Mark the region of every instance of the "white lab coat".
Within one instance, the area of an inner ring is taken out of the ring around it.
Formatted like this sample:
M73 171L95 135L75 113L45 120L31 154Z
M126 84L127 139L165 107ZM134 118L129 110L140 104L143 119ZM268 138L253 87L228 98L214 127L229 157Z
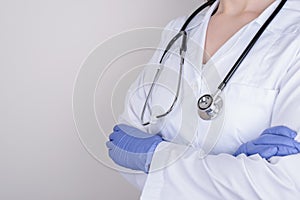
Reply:
M193 60L195 66L187 62L184 67L184 79L194 95L186 95L184 88L181 92L181 99L188 99L183 108L175 108L165 120L165 126L160 130L166 140L174 141L160 143L154 154L149 175L131 175L130 179L135 181L142 190L141 200L188 200L203 199L207 200L226 199L232 200L237 199L300 199L300 154L283 157L273 157L268 161L257 155L249 156L241 155L237 157L232 156L239 146L244 143L258 137L264 129L278 125L285 125L298 132L300 131L300 29L300 2L296 0L289 0L255 45L223 91L224 107L217 129L213 129L212 122L205 121L195 116L197 99L207 91L203 84L203 77L210 74L215 74L212 69L216 71L220 78L211 76L213 81L207 80L209 86L213 92L257 31L280 2L277 0L256 19L246 25L225 43L216 53L205 66L201 66L203 52L198 50L204 47L205 34L209 19L218 2L196 17L187 28L189 41L194 41L199 45L198 49L189 43L187 54L187 60ZM140 115L149 86L141 87L147 78L149 68L144 70L128 92L125 104L126 109L120 118L122 123L127 123L150 132L158 131L154 129L146 129L140 125ZM168 107L173 97L171 93L157 86L151 98L150 107L160 103L163 107ZM174 30L173 34L167 31L163 32L161 44L162 48L181 27L187 17L181 17L167 24L166 30ZM179 58L170 54L166 62L166 66L178 71L179 65ZM157 50L150 63L157 63L163 51ZM184 121L187 114L190 119ZM185 100L178 104L183 105ZM187 109L188 114L184 113Z

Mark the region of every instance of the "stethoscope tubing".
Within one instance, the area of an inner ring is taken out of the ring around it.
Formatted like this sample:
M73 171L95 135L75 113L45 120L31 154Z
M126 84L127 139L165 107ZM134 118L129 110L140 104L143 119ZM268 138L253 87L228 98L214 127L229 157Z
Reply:
M178 99L179 94L182 80L182 75L183 67L185 60L185 55L187 48L187 35L186 28L195 17L198 14L207 7L212 5L216 0L209 0L192 13L185 22L178 33L173 37L167 45L158 64L162 64L166 55L177 40L182 37L182 40L180 50L180 55L181 59L180 64L180 74L178 78L177 90L172 104L168 110L164 113L160 115L156 116L156 118L160 118L164 117L172 111ZM273 12L268 18L252 39L232 67L218 87L216 94L220 94L226 86L230 80L250 51L269 25L285 4L287 0L281 0L280 4L276 8ZM143 126L149 125L152 122L144 122L144 117L146 108L150 97L153 91L153 89L161 73L161 68L158 68L153 81L150 88L143 107L141 115L141 121ZM203 110L199 106L199 101L203 96L198 99L198 106L199 110Z
M224 79L218 87L218 89L222 91L226 86L229 81L232 77L248 54L255 44L259 39L262 34L263 34L265 30L279 12L286 2L288 0L281 0L280 4L277 7L269 17L266 21L253 38L240 56L235 63L228 73Z

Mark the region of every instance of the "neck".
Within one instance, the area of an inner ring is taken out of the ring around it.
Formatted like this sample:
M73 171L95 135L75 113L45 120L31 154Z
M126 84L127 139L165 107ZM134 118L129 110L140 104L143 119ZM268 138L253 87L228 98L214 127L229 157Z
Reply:
M262 12L271 4L276 0L220 0L220 3L217 11L216 14L235 15L243 14L249 12L258 14Z

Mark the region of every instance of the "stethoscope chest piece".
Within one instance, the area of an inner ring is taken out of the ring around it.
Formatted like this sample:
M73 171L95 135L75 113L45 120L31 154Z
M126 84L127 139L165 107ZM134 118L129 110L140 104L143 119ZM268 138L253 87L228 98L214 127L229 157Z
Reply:
M267 27L272 21L284 5L287 0L281 0L280 4L276 8L273 12L261 27L252 39L240 56L229 71L222 82L220 84L217 91L214 95L206 94L202 96L198 99L197 105L198 109L198 114L202 120L211 120L217 117L222 110L223 102L221 98L220 94L227 84L240 65L254 45L256 43ZM209 0L201 6L193 13L189 17L183 25L179 33L176 34L167 45L160 59L159 63L163 64L165 60L164 59L166 55L170 50L172 46L179 38L182 38L180 49L180 57L181 57L179 73L177 88L175 97L170 107L163 114L157 115L151 115L151 119L145 123L144 119L145 111L148 105L149 100L156 82L160 75L161 69L159 68L156 73L145 101L141 114L141 122L143 126L145 126L158 123L159 119L164 117L168 115L173 109L178 99L179 94L182 80L183 66L185 62L185 54L187 50L187 34L186 29L189 24L198 13L214 3L217 0Z
M223 102L220 96L217 94L213 96L209 94L205 94L199 98L197 105L198 107L198 114L202 120L211 120L217 117L220 112L221 112L223 104Z

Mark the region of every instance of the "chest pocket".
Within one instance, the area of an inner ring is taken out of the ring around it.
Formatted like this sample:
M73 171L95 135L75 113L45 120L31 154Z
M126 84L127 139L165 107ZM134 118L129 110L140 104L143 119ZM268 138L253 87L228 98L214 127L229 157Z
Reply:
M245 84L235 83L231 83L228 87L224 94L225 102L225 124L227 124L225 134L231 133L235 133L235 137L243 143L251 140L258 137L264 129L268 128L270 125L272 115L272 111L275 100L278 94L278 90L276 90L261 88L256 87Z

